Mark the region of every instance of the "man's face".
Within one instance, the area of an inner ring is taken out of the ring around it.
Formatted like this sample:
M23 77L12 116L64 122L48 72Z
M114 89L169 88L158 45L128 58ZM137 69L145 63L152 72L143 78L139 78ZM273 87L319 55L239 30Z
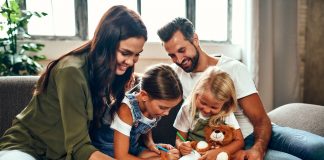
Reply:
M199 54L196 48L193 43L192 43L188 40L186 40L182 33L180 31L176 31L169 41L165 42L164 45L165 49L170 57L171 57L172 61L180 67L185 71L188 72L193 72L197 67L198 62L199 58Z

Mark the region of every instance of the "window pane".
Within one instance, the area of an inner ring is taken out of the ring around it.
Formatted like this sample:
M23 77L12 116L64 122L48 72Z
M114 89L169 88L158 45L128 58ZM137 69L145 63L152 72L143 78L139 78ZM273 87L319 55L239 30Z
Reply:
M92 38L96 28L103 14L111 7L115 5L124 5L133 10L137 12L137 1L135 0L88 0L88 23L89 27L88 28L89 36L90 40Z
M26 0L26 8L30 11L45 12L49 15L41 18L36 17L36 16L31 19L28 25L28 30L29 34L36 35L62 36L75 36L76 32L75 27L75 19L74 0Z
M227 40L227 21L228 13L227 15L228 5L228 0L205 0L201 1L196 1L196 31L199 36L199 39L202 40L225 41Z
M157 34L157 30L167 23L168 22L177 17L185 17L185 0L160 0L162 1L154 0L142 0L141 3L141 15L144 22L148 30L148 41L155 42L159 42L160 40Z

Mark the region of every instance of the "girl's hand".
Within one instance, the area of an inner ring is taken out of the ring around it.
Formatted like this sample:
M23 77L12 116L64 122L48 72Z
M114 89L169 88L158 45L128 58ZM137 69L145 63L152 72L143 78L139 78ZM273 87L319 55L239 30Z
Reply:
M161 143L157 145L163 146L162 147L167 149L168 150L174 149L174 147L172 145L168 144Z
M149 150L158 154L160 154L161 153L159 149L157 148L155 143L151 143L147 144L147 146Z
M178 149L174 148L173 149L169 149L169 152L167 154L168 160L178 160L180 157L180 153Z
M227 153L221 149L217 148L219 149L215 149L207 151L206 154L205 154L197 160L216 160L214 159L219 160L226 160L230 159L227 157L229 157L228 153Z
M191 145L190 141L185 141L187 142L181 142L178 147L181 154L183 155L187 155L191 153L193 149L191 146Z

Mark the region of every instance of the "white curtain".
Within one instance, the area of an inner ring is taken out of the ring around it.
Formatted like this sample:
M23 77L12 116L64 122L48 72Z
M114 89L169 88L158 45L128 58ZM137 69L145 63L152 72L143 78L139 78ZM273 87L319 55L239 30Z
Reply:
M241 46L242 50L242 62L247 65L248 68L253 77L255 83L258 88L258 83L259 57L258 52L259 54L259 0L233 0L233 38L233 43Z
M260 0L259 9L260 31L259 67L259 91L262 99L267 111L269 111L281 105L294 102L300 102L299 91L298 53L297 52L297 0Z
M266 111L269 111L283 104L300 101L299 94L298 53L297 55L297 0L233 0L233 43L241 46L242 50L243 63L245 63L252 74Z

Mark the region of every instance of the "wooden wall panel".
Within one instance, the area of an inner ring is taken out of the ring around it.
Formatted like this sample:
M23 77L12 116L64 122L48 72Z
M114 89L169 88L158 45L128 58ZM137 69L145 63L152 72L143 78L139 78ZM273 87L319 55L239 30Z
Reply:
M306 45L305 56L304 93L304 103L310 103L315 104L324 105L324 9L323 11L324 5L324 0L308 0L307 5L307 14L306 37Z

